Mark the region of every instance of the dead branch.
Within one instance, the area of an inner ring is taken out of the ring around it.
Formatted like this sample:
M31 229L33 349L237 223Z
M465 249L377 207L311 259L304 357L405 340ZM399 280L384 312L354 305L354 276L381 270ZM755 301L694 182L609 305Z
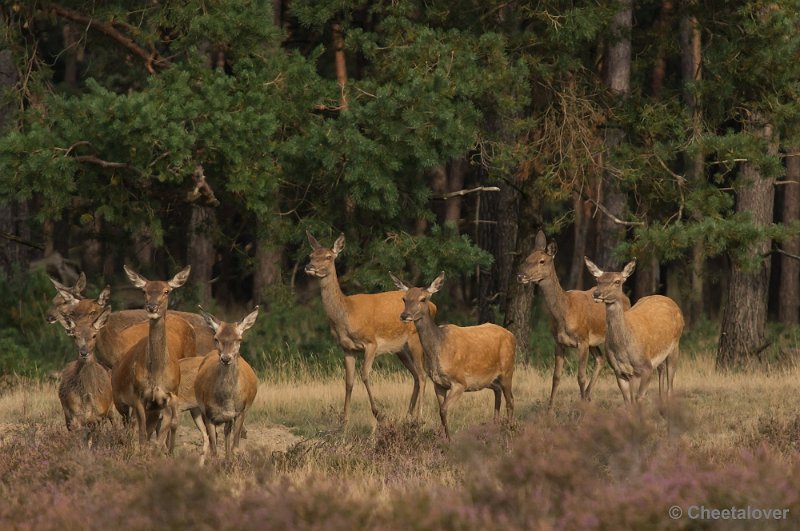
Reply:
M108 22L100 21L77 11L55 4L46 4L45 9L62 18L88 26L111 38L135 55L143 59L145 63L145 67L150 74L156 74L154 66L158 66L164 68L171 66L171 62L167 59L161 56L154 48L149 52L142 47L130 37L118 30L113 22Z
M93 155L82 155L73 157L73 159L79 162L86 162L94 164L100 166L104 168L130 168L130 165L127 163L108 161L99 158Z
M24 239L19 237L14 234L4 231L0 230L0 238L1 238L23 245L34 248L38 250L44 250L44 246Z
M628 221L622 220L611 213L608 209L598 202L590 197L585 198L594 205L604 214L616 224L624 226L644 226L646 223L639 221Z
M779 247L776 246L775 248L768 252L763 255L763 257L769 256L771 254L775 254L775 253L783 255L796 260L800 260L800 256L785 251Z
M446 200L455 197L464 196L471 193L487 191L485 192L499 192L501 188L493 186L480 186L475 188L469 189L464 189L456 191L446 193L442 194L437 194L432 197L435 199L439 199Z
M215 207L219 205L220 203L215 196L213 190L208 183L204 174L204 167L198 163L193 174L193 178L195 182L195 186L193 190L187 193L187 202L195 202L202 197L204 197L207 204Z

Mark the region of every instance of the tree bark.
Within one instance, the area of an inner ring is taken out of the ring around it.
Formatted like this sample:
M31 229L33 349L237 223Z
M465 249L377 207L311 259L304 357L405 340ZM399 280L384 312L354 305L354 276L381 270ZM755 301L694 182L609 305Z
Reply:
M800 263L797 259L781 254L781 271L779 296L778 317L780 322L789 325L795 325L800 324ZM786 181L794 181L796 184L786 184L782 186L783 196L782 221L784 225L800 222L800 155L786 156ZM796 236L782 243L783 251L800 257L800 236Z
M452 160L447 178L447 191L452 192L462 190L464 185L466 171L468 166L467 161L463 158ZM449 197L445 202L445 208L444 223L452 228L457 234L459 231L459 220L461 219L462 197L460 196Z
M566 289L583 290L585 265L584 264L584 258L587 254L587 245L591 220L590 216L591 208L591 204L587 201L583 200L576 192L573 198L573 202L575 213L575 217L573 225L573 249L569 275Z
M267 302L266 296L271 288L278 286L281 282L281 267L283 256L283 247L274 243L264 233L259 235L256 245L255 258L255 264L253 288L253 300L255 305L261 305Z
M215 252L213 234L215 227L215 213L212 207L198 205L197 203L191 205L191 214L188 229L189 233L187 253L187 259L192 268L191 282L196 286L197 293L201 304L207 307L212 299L211 281L215 259Z
M726 369L745 366L758 358L766 346L765 331L767 316L771 240L765 238L752 243L746 255L763 257L755 270L746 270L735 259L731 259L731 272L727 292L727 303L723 313L719 345L716 362L717 368ZM749 213L754 224L762 228L773 223L774 178L763 176L760 168L753 163L747 162L742 165L741 174L744 184L737 194L736 211ZM770 145L769 152L776 156L777 148L773 138L771 125L764 123L756 115L745 125L754 135L767 141Z
M625 98L630 91L631 49L630 35L632 23L632 0L620 0L620 9L613 19L611 41L606 53L606 68L605 83L612 93L620 98ZM619 183L611 170L611 154L624 140L624 131L616 126L605 129L605 163L607 167L603 181L601 202L610 213L620 219L625 219L626 198L620 189ZM617 246L624 240L625 234L624 226L615 223L609 216L603 215L599 218L598 229L598 245L597 256L599 265L605 270L618 270L620 264L614 253Z
M497 213L497 235L495 261L498 294L500 298L500 309L503 314L506 312L509 292L509 285L517 281L513 278L515 274L514 267L516 261L517 241L519 217L519 208L521 195L516 182L508 182L501 185L499 195L499 203Z
M681 67L683 86L683 98L692 113L692 134L693 138L699 138L702 132L702 111L700 103L695 95L690 89L690 84L702 79L701 33L696 18L688 16L681 19L680 30L681 54ZM689 324L697 323L704 315L705 303L704 290L705 247L703 239L698 239L693 246L690 265L691 271L691 285L687 318ZM694 153L684 153L685 176L688 180L696 183L704 179L704 157L702 151L698 150ZM702 220L702 213L694 210L691 214L692 219L696 221Z
M332 25L332 35L333 47L335 58L335 67L337 79L341 91L340 100L340 109L343 111L347 110L349 106L346 93L346 89L348 78L347 73L345 52L344 51L344 37L340 22L334 22Z

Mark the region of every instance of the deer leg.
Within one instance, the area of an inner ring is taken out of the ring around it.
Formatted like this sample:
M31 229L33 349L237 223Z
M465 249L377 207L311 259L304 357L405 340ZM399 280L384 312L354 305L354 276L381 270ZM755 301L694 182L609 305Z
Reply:
M207 453L209 445L209 436L204 422L203 421L202 414L199 408L190 409L190 413L195 424L201 434L203 441L202 452L204 456Z
M383 415L379 413L378 409L373 396L369 382L369 377L374 359L376 354L376 345L369 345L365 348L364 355L364 361L361 370L361 379L365 386L369 399L372 412L377 421L380 422L383 420Z
M134 404L134 412L135 410L139 434L139 442L140 446L144 446L147 440L147 431L146 426L147 422L145 409L144 404L141 399L137 398Z
M587 400L587 385L586 378L588 361L589 349L587 344L582 343L578 345L578 360L579 364L577 374L577 378L580 390L582 400Z
M435 383L434 384L434 388L441 416L441 411L445 401L447 393L447 389Z
M419 399L420 383L420 377L406 346L402 351L397 353L397 355L401 362L412 375L414 382L414 386L409 405L408 414L410 416L414 415L415 417L419 418L419 410L416 406Z
M630 381L625 378L621 376L617 376L616 380L619 388L622 394L623 398L625 404L630 404L632 399L631 396Z
M344 359L345 371L345 388L346 392L345 397L343 424L347 425L350 415L350 407L351 397L355 375L355 359L353 351L346 351Z
M658 383L659 397L661 400L665 382L664 381L664 367L669 363L666 359L662 364L657 367L658 379Z
M244 411L235 417L233 424L233 444L232 448L234 452L238 449L239 445L240 437L243 426L244 416Z
M233 429L233 425L234 421L226 421L224 425L225 448L226 454L226 459L229 460L232 455L232 439L231 434Z
M636 395L636 400L637 402L645 397L646 393L653 371L652 367L648 364L643 367L639 376L639 380L638 391Z
M460 398L464 391L464 386L458 383L451 383L451 387L448 392L443 402L440 407L440 417L445 431L445 435L448 441L450 440L450 434L447 419L447 415L449 408L453 406L458 399Z
M592 400L590 394L596 382L603 367L604 361L604 356L601 350L597 347L590 347L589 350L593 354L595 363L592 375L588 385L586 389L585 398L588 401Z
M167 441L170 455L172 455L174 451L174 447L176 443L177 435L177 431L179 423L179 412L177 404L178 399L176 395L170 393L169 405L170 415L170 420L168 437Z
M216 436L216 432L215 427L207 417L203 416L203 419L208 437L209 441L209 448L212 455L216 456L217 452Z
M564 363L564 352L563 348L560 344L556 343L555 350L555 362L552 383L551 393L548 405L548 409L551 409L553 405L556 392L559 384Z
M668 398L671 397L673 390L673 385L679 357L680 353L680 349L678 345L676 345L673 350L667 358L666 377L667 393Z
M512 385L513 373L500 377L500 386L504 396L506 404L507 418L509 421L513 420L514 406L514 399L512 389Z
M161 409L161 418L158 425L157 445L159 449L167 447L167 437L171 430L171 426L173 415L170 407L166 406Z
M501 389L499 384L495 381L490 387L494 394L495 401L494 408L493 420L497 421L499 417L499 412L501 404Z

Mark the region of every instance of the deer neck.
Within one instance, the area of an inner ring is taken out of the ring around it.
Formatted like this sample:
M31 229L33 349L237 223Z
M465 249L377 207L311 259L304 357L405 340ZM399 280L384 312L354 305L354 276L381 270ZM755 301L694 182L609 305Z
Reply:
M169 354L167 346L166 325L166 310L163 315L156 319L149 319L149 330L147 354L147 366L151 374L163 371L166 366Z
M215 396L222 399L233 394L233 390L237 387L239 370L239 365L238 358L232 360L230 364L225 365L220 362L216 380L215 378Z
M538 283L547 307L557 324L559 329L564 328L566 320L567 308L567 297L566 293L561 286L554 270L551 275Z
M320 279L321 290L323 306L330 321L338 323L345 322L347 313L346 306L346 298L341 290L335 268L330 274Z
M434 382L441 385L442 366L441 364L442 348L444 341L444 333L440 327L436 324L428 308L421 318L414 322L423 350L424 356L425 366L429 375Z
M610 345L625 345L628 341L628 331L624 316L624 309L620 299L610 304L606 304L606 342Z

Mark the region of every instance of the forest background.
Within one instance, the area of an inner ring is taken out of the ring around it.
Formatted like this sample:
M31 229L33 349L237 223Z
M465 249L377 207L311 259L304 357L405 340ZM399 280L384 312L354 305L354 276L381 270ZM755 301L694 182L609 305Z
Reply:
M557 240L560 278L565 289L590 288L582 256L611 271L635 256L639 266L630 287L634 298L662 292L680 302L690 330L715 335L717 369L793 364L798 355L800 308L800 1L381 1L319 0L141 2L37 1L0 2L0 373L44 374L72 356L68 338L45 322L43 313L54 293L45 273L71 285L80 270L88 274L90 296L111 283L115 309L141 304L121 274L123 262L151 277L166 278L188 263L192 266L191 287L176 297L176 307L191 311L198 302L234 319L256 303L266 310L244 349L259 370L290 370L300 363L333 369L341 364L320 305L317 283L302 272L309 252L306 230L328 246L341 231L347 238L338 269L345 294L390 289L389 269L413 284L427 283L444 269L449 288L439 296L440 320L465 324L491 321L506 325L519 338L518 360L550 364L552 350L543 309L514 277L540 227Z

